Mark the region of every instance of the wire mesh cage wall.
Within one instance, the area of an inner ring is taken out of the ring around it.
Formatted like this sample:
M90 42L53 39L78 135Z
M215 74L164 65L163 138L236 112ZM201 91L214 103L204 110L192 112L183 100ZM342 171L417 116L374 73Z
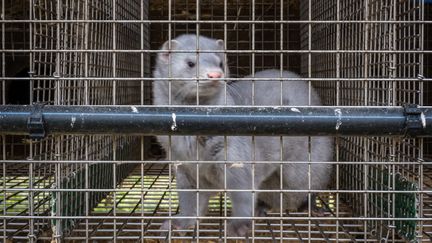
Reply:
M225 87L240 83L245 76L267 69L289 70L300 74L309 86L309 106L314 95L310 88L315 86L324 106L395 107L407 104L430 105L431 89L430 81L431 3L425 0L394 1L356 0L331 1L327 0L179 1L108 0L1 0L1 64L2 104L61 106L67 111L70 106L128 106L137 114L140 107L152 104L152 73L163 43L182 34L203 35L224 41L223 53L231 74L225 80ZM227 229L233 205L224 187L209 201L207 217L195 217L196 224L190 229L175 229L170 221L169 231L162 229L165 220L175 219L180 210L174 170L180 165L172 156L175 143L165 152L151 137L111 134L108 130L102 135L85 135L55 134L38 141L21 135L2 135L0 238L6 242L41 241L156 242L166 240L227 241ZM315 194L308 191L309 203L304 210L268 212L265 218L254 215L251 232L246 239L253 241L331 242L335 241L382 242L431 241L430 199L431 173L428 162L432 151L429 138L338 136L330 139L334 142L333 176L330 187ZM196 135L196 154L200 145L214 137ZM227 152L232 137L227 134L221 149ZM262 138L251 136L249 141L254 149ZM254 151L250 159L254 167L260 164ZM312 156L313 138L309 138L307 155ZM194 193L203 196L207 189L196 186ZM78 117L70 120L70 128L81 124ZM313 205L321 209L323 214L315 215L312 211ZM282 147L285 137L275 136L267 140L277 139ZM229 164L228 154L224 161L212 162ZM281 148L274 153L287 153ZM254 86L263 80L255 79ZM280 166L288 161L279 160ZM204 160L197 155L194 160ZM296 192L287 192L294 197Z
M116 77L138 77L145 72L149 72L149 61L139 54L112 53L96 50L132 49L147 48L148 42L140 41L141 33L145 34L148 28L130 24L125 24L114 27L112 23L94 23L54 22L61 20L111 20L113 15L120 19L146 18L148 13L140 11L142 4L138 1L124 1L117 3L102 1L2 1L2 15L7 20L23 20L12 24L2 22L2 49L15 50L10 53L2 52L2 77L12 79L3 81L3 104L30 104L34 102L50 105L73 105L142 104L147 98L139 91L149 84L125 80L117 83ZM74 218L55 220L46 217L52 215L72 216L77 215L86 215L102 198L106 198L107 191L71 192L66 189L110 189L128 175L133 166L126 164L115 165L102 162L106 160L123 160L140 158L137 138L121 136L81 136L59 135L32 142L24 137L10 136L2 136L3 152L3 159L22 161L15 163L3 163L2 168L2 188L12 189L2 192L2 215L9 217L2 220L3 240L35 240L45 232L49 231L48 235L67 235L76 223ZM82 160L102 161L99 163L76 164L72 162ZM34 216L39 217L32 220L17 218L13 216ZM48 163L48 161L69 161L69 163ZM84 49L91 49L95 52L83 53ZM64 191L42 191L41 190L59 189ZM28 161L40 161L33 164ZM23 191L17 188L29 190Z
M341 25L319 24L311 26L311 36L304 34L303 49L334 50L349 50L341 53L316 54L312 59L312 65L308 65L306 56L303 61L305 73L312 77L335 78L334 82L319 82L322 93L329 105L368 106L395 106L409 103L422 104L423 82L421 82L423 71L423 54L409 52L423 49L424 38L421 25L406 23L395 25L391 23L376 23L372 22L394 20L413 21L422 20L424 10L421 1L396 2L392 1L344 1L339 3L335 1L317 1L320 3L312 5L311 18L318 20L333 20L342 21ZM373 161L377 163L372 165L341 165L340 188L353 190L418 190L424 182L422 176L426 175L421 163L401 164L396 162L422 162L422 141L417 139L395 139L383 137L360 138L356 137L343 137L338 140L339 157L340 161ZM366 194L350 193L339 195L346 198L353 207L355 214L367 217L416 217L422 207L423 195L409 194L391 195L387 193L377 194ZM405 222L372 220L365 223L365 232L373 232L372 237L387 238L391 227L396 227L397 232L409 239L415 238L416 222ZM361 80L348 82L338 81L340 79L360 78ZM395 164L387 165L378 163L391 160ZM304 20L308 18L309 10L303 13ZM308 26L304 26L303 32L308 33ZM312 38L309 46L306 38ZM308 9L307 3L303 2L305 9ZM392 53L398 49L403 53ZM360 23L355 21L372 21Z

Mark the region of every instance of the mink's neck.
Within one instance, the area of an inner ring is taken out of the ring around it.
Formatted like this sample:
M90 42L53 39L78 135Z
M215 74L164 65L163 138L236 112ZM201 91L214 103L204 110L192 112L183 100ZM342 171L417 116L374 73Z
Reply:
M182 105L221 105L225 104L224 99L224 95L221 90L220 92L213 96L201 96L200 95L198 103L196 96L192 96L184 97L179 103Z

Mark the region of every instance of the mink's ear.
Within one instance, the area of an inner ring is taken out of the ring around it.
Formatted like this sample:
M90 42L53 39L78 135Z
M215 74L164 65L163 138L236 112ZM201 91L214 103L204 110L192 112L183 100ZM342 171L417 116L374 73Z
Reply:
M165 51L168 50L172 50L176 49L176 48L179 44L179 42L175 40L171 40L171 41L168 40L162 45L161 50ZM170 60L169 59L170 52L160 52L162 53L158 53L158 58L162 61L166 63Z
M216 42L219 48L219 49L224 50L224 41L222 39L218 39Z

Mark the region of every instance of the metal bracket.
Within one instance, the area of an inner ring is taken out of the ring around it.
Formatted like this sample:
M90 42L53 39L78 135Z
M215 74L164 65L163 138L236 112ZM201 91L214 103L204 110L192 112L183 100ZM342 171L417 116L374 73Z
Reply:
M414 104L405 104L404 107L404 114L406 118L405 127L405 135L410 137L416 135L423 130L424 127L422 119L422 113L421 109L419 109L418 105Z
M27 126L29 133L30 138L32 139L39 140L45 138L46 134L45 129L43 115L42 111L44 106L45 106L45 103L36 103L33 105L33 109L29 117L27 122Z

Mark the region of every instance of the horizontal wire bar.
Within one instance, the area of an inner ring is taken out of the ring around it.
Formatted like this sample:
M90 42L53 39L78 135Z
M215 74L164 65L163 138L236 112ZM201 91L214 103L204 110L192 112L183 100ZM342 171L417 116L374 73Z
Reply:
M249 217L221 216L167 216L131 216L118 216L110 215L109 219L137 220L154 219L162 220L177 219L188 219L192 218L198 220L219 219L219 220L242 219L253 219L257 220L261 219L272 220L348 220L355 220L366 221L370 220L377 221L395 220L406 221L427 221L432 219L422 217L414 218L406 217L408 218L395 217L391 218L387 217L325 217L309 217L297 216L293 217L283 216L269 216L261 217L253 216ZM33 216L11 215L0 215L0 220L3 219L106 219L106 216L94 216L96 215L88 216Z
M69 23L73 24L86 23L108 23L106 24L116 23L155 24L155 23L168 24L173 24L177 23L184 24L200 24L204 23L217 24L286 24L301 24L299 23L308 24L318 23L321 24L367 24L371 23L382 24L395 24L393 25L402 24L432 24L431 20L360 20L290 20L258 20L260 19L252 20L135 20L109 19L105 20L97 19L91 20L77 19L73 20L69 19L45 20L13 19L1 19L0 23L39 23L43 24L56 23Z
M277 226L276 227L281 225L285 227L287 227L291 226L291 223L282 223L268 222L271 227ZM199 224L204 227L209 226L219 226L219 223L213 222L206 222L204 223ZM361 226L360 223L355 223L351 224L345 223L344 226L348 228L357 227ZM335 226L335 223L324 222L320 224L323 227L328 227ZM132 226L139 226L141 222L130 222L131 227ZM296 223L297 226L303 227L309 225L306 223ZM266 226L269 224L262 222L264 223L257 223L257 225L262 226ZM216 232L218 230L206 228L202 230L212 231ZM106 222L106 225L114 225L114 223L112 222ZM88 224L93 226L97 224L97 222L93 222ZM189 231L192 229L186 229L180 230L180 229L177 231ZM154 225L161 225L162 223L155 222ZM283 232L289 231L289 229L284 229ZM299 215L303 214L301 213L306 214L306 212L300 212ZM160 231L160 229L154 229L154 231ZM271 216L271 214L275 215L277 213L269 213ZM119 222L116 224L123 224L123 222ZM79 231L83 231L85 229L79 229ZM327 230L327 231L332 232L331 230ZM261 228L259 231L263 231ZM105 229L108 230L113 230L111 229ZM145 213L148 214L150 213Z
M153 242L156 240L162 240L164 243L167 237L158 235L155 236L145 235L143 237L139 236L120 236L116 235L116 240L137 240L137 241L149 239ZM90 240L112 240L115 238L112 236L91 236L88 238L76 236L66 236L61 239L68 240L83 240L81 241ZM253 239L258 242L262 240L289 240L298 241L300 238L293 236L284 236L281 238L278 233L274 238L271 236L254 236ZM206 231L200 231L199 240L220 240L219 230L215 231L216 235L210 236L203 235L204 232L213 232L206 229L201 229ZM196 242L194 236L171 235L170 240L186 240ZM337 242L343 242L347 241L352 242L348 237L338 237ZM321 237L311 237L310 239L312 243L313 242L325 239ZM227 239L233 239L245 240L245 237L231 237L227 236ZM371 239L363 240L360 242L377 242L377 240ZM38 239L44 240L50 240L53 238L43 237L38 237ZM28 240L28 237L15 237L14 235L13 239L23 239ZM336 238L334 237L329 237L328 239L336 242ZM114 234L110 231L101 231L110 234ZM303 241L309 239L308 237L302 237ZM151 231L154 232L163 233L163 231ZM186 230L183 232L191 232L191 230ZM182 232L181 230L177 230L174 232ZM396 242L406 242L401 240ZM259 230L255 231L259 233ZM289 231L283 231L286 232L291 232ZM250 236L248 239L251 240Z
M138 242L149 239L149 242L153 242L156 240L162 240L162 242L166 242L166 236L162 236L158 235L154 236L144 235L143 237L139 236L130 236L116 235L115 239L118 241L121 240L127 240L125 241L135 240ZM81 240L84 242L87 240L106 240L111 241L115 238L112 236L89 236L88 238L76 236L66 236L61 239L68 240ZM271 237L273 236L254 236L253 238L249 237L248 240L254 239L256 243L262 240L277 240L275 241L284 240L299 240L299 238L294 236L283 236L282 238L279 236ZM172 240L187 240L187 242L196 242L196 237L194 236L171 235L170 238ZM199 237L200 241L205 240L220 240L221 236L217 234L213 236L209 236L203 235L204 232L208 232L208 230L204 231L200 231L200 235ZM245 240L245 237L231 237L227 236L227 239L238 240ZM310 239L312 242L317 241L325 239L321 237L311 237ZM348 241L348 238L340 237L337 240L339 242ZM368 239L370 240L363 240L360 242L377 242L377 240ZM109 231L102 230L97 232L102 232L113 235L113 232ZM28 240L28 237L13 237L13 239L23 239ZM38 237L38 239L42 239L51 240L51 238L45 237ZM309 237L302 237L302 241L309 239ZM328 238L333 241L337 241L334 237ZM163 231L151 231L154 232L163 233ZM181 232L183 231L177 230L174 232ZM395 242L405 242L401 240ZM191 230L183 232L191 232ZM219 233L219 229L218 231L213 233Z
M156 81L186 81L207 80L202 78L197 77L187 78L177 78L177 77L173 80L173 78L163 78L141 77L59 77L48 76L44 77L0 77L0 80L23 80L27 81L32 80L51 80L55 81L60 80L70 80L77 81L81 80L92 81ZM273 78L272 76L271 80L278 81L320 81L326 81L324 82L332 81L336 82L341 81L390 81L407 82L412 81L416 82L421 81L432 81L432 78L425 78L421 77L415 78L374 78L368 77L360 78L362 77L354 78L300 78L287 78L289 77ZM224 77L217 80L226 81L252 81L252 80L260 82L269 80L269 78L258 78L256 77L238 78L231 77L233 78ZM75 87L71 87L72 90Z
M240 192L244 192L257 193L261 192L280 193L339 193L362 194L366 193L375 194L380 194L384 193L389 195L394 194L416 193L417 194L431 194L432 190L363 190L341 190L343 189L336 190L328 189L324 190L314 189L222 189L202 189L204 188L196 189L165 188L158 189L152 188L137 188L136 190L132 188L116 189L118 188L109 188L105 189L95 188L84 189L80 188L69 189L57 188L36 188L32 189L26 188L4 188L0 189L0 192L14 192L18 191L27 192L133 192L131 191L140 192L154 192L152 193L161 192L159 193L168 192L212 192L217 193Z
M319 53L328 54L342 54L346 53L359 54L397 54L401 53L414 54L428 54L432 53L432 50L317 50L319 49L313 50L268 50L223 50L154 50L146 49L148 50L140 49L72 49L5 49L0 49L0 53L216 53L237 54L260 53L268 53L272 54L279 53L277 54L286 53L292 53L321 54Z
M185 164L183 163L192 164L234 164L238 163L249 164L324 164L347 165L353 164L358 165L358 164L373 165L431 165L432 161L416 161L418 162L406 161L401 162L399 161L395 162L385 161L338 161L282 161L274 160L262 161L258 160L250 161L240 161L232 160L220 161L216 160L212 161L200 160L195 161L191 160L185 161L174 160L176 161L152 160L144 160L140 161L136 160L0 160L0 163L13 164L98 164L102 163L119 164Z

